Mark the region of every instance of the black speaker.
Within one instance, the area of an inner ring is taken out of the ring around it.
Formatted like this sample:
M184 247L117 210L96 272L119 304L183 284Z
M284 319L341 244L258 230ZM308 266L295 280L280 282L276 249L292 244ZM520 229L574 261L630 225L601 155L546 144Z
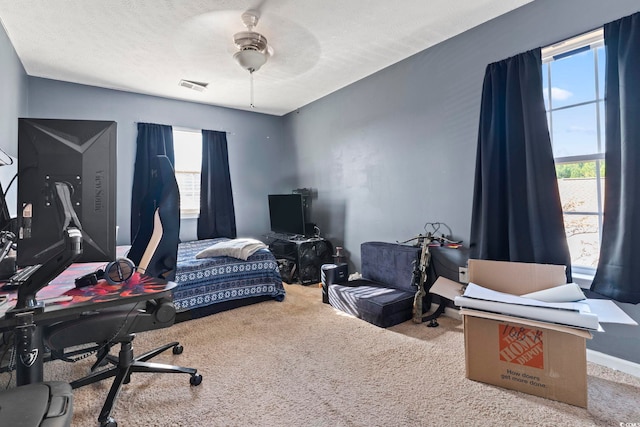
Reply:
M293 259L297 256L296 251L297 250L295 242L284 240L276 240L270 244L269 248L276 258L278 259L282 258Z
M321 279L321 266L324 264L332 263L333 259L333 248L331 244L328 240L320 239L313 239L296 243L298 247L297 267L299 280L301 284L307 284L320 283Z

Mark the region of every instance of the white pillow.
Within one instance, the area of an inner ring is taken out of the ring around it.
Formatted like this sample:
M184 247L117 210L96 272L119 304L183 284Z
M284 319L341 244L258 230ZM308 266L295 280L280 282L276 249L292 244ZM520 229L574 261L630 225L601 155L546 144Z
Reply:
M216 243L209 247L197 253L195 257L198 259L220 256L227 256L245 260L254 253L260 249L264 249L268 247L262 242L258 240L250 238L239 238Z

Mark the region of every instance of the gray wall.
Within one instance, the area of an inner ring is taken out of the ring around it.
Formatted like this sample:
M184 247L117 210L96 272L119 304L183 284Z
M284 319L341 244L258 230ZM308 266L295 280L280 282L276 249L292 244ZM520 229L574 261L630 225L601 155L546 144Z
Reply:
M42 118L112 120L117 122L117 157L118 161L117 190L117 223L119 227L118 244L129 243L131 194L138 122L150 122L195 129L207 129L227 132L230 169L235 206L238 235L259 237L269 230L267 193L282 191L290 192L294 186L297 172L293 155L294 151L288 144L289 138L284 137L282 121L279 117L125 92L31 77L28 82L29 117ZM181 222L181 240L196 240L196 219L188 219Z
M0 147L9 154L13 156L17 156L17 122L16 117L26 112L27 90L27 77L23 67L18 57L2 26L0 26L0 137Z
M27 76L19 59L2 26L0 24L0 148L12 157L17 157L17 143L18 123L16 118L26 113L27 109ZM0 181L5 192L12 177L18 169L14 166L0 166ZM16 185L14 182L7 195L7 202L11 214L15 215L16 193ZM5 155L0 155L1 159L5 159Z
M335 244L342 244L350 255L352 271L360 266L359 247L362 242L372 240L394 241L407 239L421 232L426 222L445 221L453 230L453 235L469 242L478 122L485 65L537 47L542 47L589 30L640 10L638 0L607 2L596 0L537 0L531 3L453 38L285 116L286 127L296 147L299 170L299 186L317 188L318 198L313 203L313 218ZM640 330L635 326L606 327L610 332L597 335L589 344L590 348L640 363ZM638 307L625 304L624 309L639 320L640 314Z

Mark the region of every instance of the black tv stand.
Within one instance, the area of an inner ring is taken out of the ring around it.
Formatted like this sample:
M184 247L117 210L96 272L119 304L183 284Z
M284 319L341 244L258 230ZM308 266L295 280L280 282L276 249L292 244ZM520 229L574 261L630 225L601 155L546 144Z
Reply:
M274 232L270 232L265 235L266 239L268 242L280 240L285 241L306 241L310 239L319 238L318 236L307 236L299 234L294 234Z
M290 283L300 283L306 285L320 283L321 273L321 265L333 263L333 248L331 243L326 239L319 237L312 237L297 235L289 235L278 233L271 233L266 236L267 242L271 251L279 262L280 270L283 281Z

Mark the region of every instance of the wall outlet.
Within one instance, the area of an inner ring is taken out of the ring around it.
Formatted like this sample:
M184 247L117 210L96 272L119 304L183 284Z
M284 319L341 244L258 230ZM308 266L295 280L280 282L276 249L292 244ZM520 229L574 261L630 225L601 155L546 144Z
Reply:
M469 282L468 273L468 267L459 267L459 282L462 283L467 283Z

